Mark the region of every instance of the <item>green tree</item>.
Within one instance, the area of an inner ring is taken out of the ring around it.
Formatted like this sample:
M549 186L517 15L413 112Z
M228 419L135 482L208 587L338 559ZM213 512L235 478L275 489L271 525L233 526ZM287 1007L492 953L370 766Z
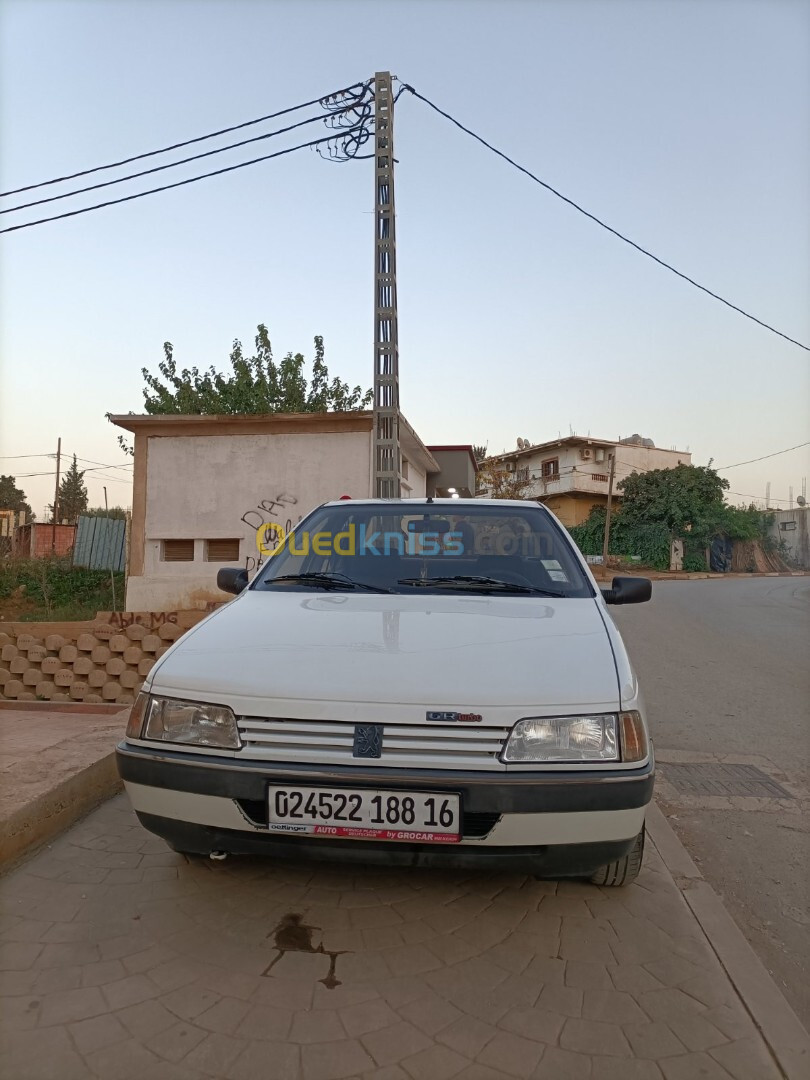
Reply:
M481 464L486 459L487 453L487 444L482 445L473 445L473 455L477 464Z
M16 486L16 478L9 475L0 475L0 509L26 513L26 520L31 520L34 516L23 491Z
M83 480L84 471L78 469L76 455L74 455L72 463L61 480L59 486L58 505L55 513L59 522L65 522L69 524L76 524L79 515L87 508L88 498L87 490ZM53 518L54 509L51 505L50 510Z
M117 519L126 519L127 511L123 508L119 506L109 507L110 508L100 507L88 508L82 511L82 516L97 517L107 517Z
M703 568L703 551L717 536L726 536L733 540L759 539L762 534L762 515L753 507L734 507L725 502L725 493L729 486L728 481L720 477L710 464L706 466L679 465L675 468L633 473L616 486L622 494L622 502L611 517L610 555L639 555L645 564L664 569L669 565L670 540L677 538L687 540L696 568ZM595 506L584 523L569 530L584 554L601 554L606 518L604 506Z
M515 471L509 471L502 462L492 459L485 459L479 466L476 478L476 494L485 496L492 499L524 499L530 497L527 493L533 482L530 477L528 468L519 469Z

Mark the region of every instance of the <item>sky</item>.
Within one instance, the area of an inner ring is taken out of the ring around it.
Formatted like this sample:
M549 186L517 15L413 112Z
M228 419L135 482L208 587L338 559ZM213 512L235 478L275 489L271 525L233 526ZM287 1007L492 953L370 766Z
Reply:
M3 191L113 161L267 114L389 70L571 199L706 286L802 343L810 344L810 7L808 0L564 0L226 0L3 0L0 4L0 182ZM395 110L401 410L427 444L486 443L491 453L573 432L608 438L640 433L662 447L691 451L695 464L733 465L808 442L810 354L730 310L625 245L406 93ZM131 466L104 414L143 411L141 368L157 371L164 341L172 341L179 366L225 367L235 337L251 347L257 324L266 323L278 358L290 350L311 356L313 336L323 334L331 374L368 387L373 379L373 176L369 160L335 164L305 150L199 183L0 237L0 472L15 475L39 518L52 500L56 441L83 466L115 465L86 475L92 505L129 505ZM785 507L810 473L810 446L726 471L734 502L761 500L770 481L772 505ZM315 127L120 186L132 192L317 136ZM60 212L67 200L2 217L3 225ZM112 187L72 201L82 207L121 191ZM40 198L71 184L28 194Z

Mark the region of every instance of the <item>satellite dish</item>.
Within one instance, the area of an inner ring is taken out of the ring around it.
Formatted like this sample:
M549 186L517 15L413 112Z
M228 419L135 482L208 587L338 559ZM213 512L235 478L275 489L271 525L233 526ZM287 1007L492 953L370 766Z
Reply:
M806 504L806 499L804 496L800 495L798 496L797 497L797 502L799 506L804 507Z
M532 445L530 441L530 440L524 438L523 443L524 441L524 448L528 449Z
M517 442L517 446L518 450L523 450L525 447L525 442L522 438L518 437Z

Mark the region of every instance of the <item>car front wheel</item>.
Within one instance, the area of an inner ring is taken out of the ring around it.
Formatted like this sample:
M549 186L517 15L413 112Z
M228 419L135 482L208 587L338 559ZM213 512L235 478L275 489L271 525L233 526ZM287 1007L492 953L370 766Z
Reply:
M599 886L618 887L627 885L636 880L640 871L642 864L645 840L645 829L643 826L630 851L620 859L610 862L595 872L590 879L591 883Z

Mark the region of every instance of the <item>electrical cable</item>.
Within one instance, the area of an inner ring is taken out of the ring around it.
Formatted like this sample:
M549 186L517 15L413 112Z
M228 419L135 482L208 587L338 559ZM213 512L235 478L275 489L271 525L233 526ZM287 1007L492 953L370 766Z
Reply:
M192 162L260 141L266 140L316 122L322 121L330 116L342 115L357 107L352 105L327 115L317 115L280 129L175 161L160 165L111 180L101 182L3 209L0 209L0 215L56 201L125 182Z
M537 176L458 121L408 84L403 84L403 89L407 90L453 124L551 193L616 237L695 287L760 326L806 351L810 351L810 346L802 343L763 321L709 289L615 229Z
M135 155L107 164L98 166L33 184L28 185L0 193L0 198L51 185L120 166L168 152L239 130L291 113L356 90L368 85L368 82L358 82L343 89L279 111L197 137L175 143L166 147Z
M726 466L717 468L715 471L725 471L729 469L756 462L784 454L804 447L810 445L810 442L804 442L795 446L756 458Z
M359 131L363 128L363 123L335 132L328 136L243 162L155 188L58 214L28 222L0 229L0 234L13 232L53 221L80 215L109 206L139 199L149 195L188 185L201 180L231 172L265 161L287 155L301 149L316 147L332 141L337 137L344 137L354 131Z

